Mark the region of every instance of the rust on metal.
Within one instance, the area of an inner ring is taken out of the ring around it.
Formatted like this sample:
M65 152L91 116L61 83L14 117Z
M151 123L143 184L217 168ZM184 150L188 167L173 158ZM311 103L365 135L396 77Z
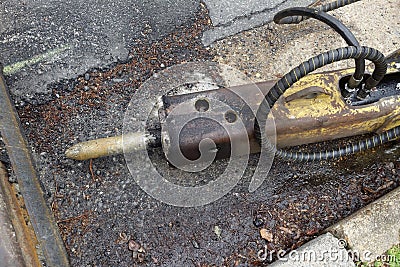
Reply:
M223 158L231 154L231 138L239 138L245 134L241 128L235 129L229 135L220 122L210 119L201 117L197 118L193 115L194 120L188 121L177 136L173 136L166 132L162 132L163 136L162 141L167 134L168 139L175 138L180 138L172 143L179 144L179 146L169 146L164 141L163 145L166 156L171 155L175 155L179 149L185 157L191 160L200 158L199 144L201 140L208 138L214 141L218 149L216 154L216 158ZM211 90L183 95L169 96L163 96L163 108L165 116L168 121L168 125L167 129L175 129L180 127L180 125L174 125L174 122L178 124L183 120L175 117L180 116L170 114L175 107L180 104L198 99L209 99L218 100L230 107L232 112L237 115L237 119L242 121L249 136L253 128L254 120L254 116L250 107L239 97L232 91L228 89L223 88L215 90ZM250 91L255 89L254 85L249 86L243 85L241 89ZM221 112L218 110L211 110L207 112ZM223 118L222 114L214 114L221 117Z
M43 196L43 191L28 148L27 143L20 127L20 122L6 86L2 71L2 67L0 64L0 105L1 109L0 120L0 130L4 142L12 165L13 171L17 178L21 193L24 199L27 210L40 247L44 255L46 266L69 266L69 262L65 248L53 215L47 206Z
M346 103L341 94L339 86L339 81L352 73L352 69L342 70L310 75L302 79L290 88L285 93L277 102L271 111L276 127L277 147L286 147L319 142L374 132L378 133L400 125L400 95L384 98L375 103L356 107ZM201 155L198 149L200 141L206 138L212 139L219 149L215 158L222 158L229 157L231 153L229 136L219 123L206 118L202 118L188 123L180 132L179 147L168 146L164 141L163 145L167 157L175 155L178 149L189 159L196 159ZM236 112L246 127L247 133L251 146L251 153L259 152L260 148L254 137L254 115L251 110L231 89L219 89L182 95L164 96L163 101L165 118L171 115L172 110L180 104L193 99L217 99L224 102ZM240 90L247 95L255 95L258 89L252 85L242 85L234 90ZM264 82L256 85L265 95L272 86L274 82ZM260 104L260 100L250 99L249 105L256 109ZM400 72L393 70L391 76L400 82ZM168 140L173 137L165 130L163 140ZM168 121L183 121L178 118Z
M319 142L375 132L379 133L400 125L400 94L385 97L374 103L361 106L352 106L346 102L341 94L340 83L352 75L354 68L307 75L289 88L272 109L269 119L274 119L276 128L277 144L278 148ZM186 123L179 135L178 146L173 147L170 142L175 136L168 131L182 125L173 125L183 119L168 119L175 107L188 101L213 99L218 100L232 107L232 111L244 124L250 144L251 153L256 153L260 151L260 147L254 136L254 115L251 110L255 110L260 104L259 89L265 96L276 81L267 81L251 85L243 85L227 89L223 88L213 90L177 95L167 95L162 98L163 105L159 111L160 124L166 125L167 119L169 126L148 129L156 138L152 146L162 146L167 157L172 156L179 150L186 158L194 160L200 157L199 145L202 140L206 138L212 139L218 148L216 158L229 157L231 153L230 138L235 138L235 135L243 135L243 132L234 133L229 136L219 122L204 118L198 118ZM122 136L112 137L79 143L67 151L67 157L80 160L84 160L112 154L122 150ZM381 82L385 83L385 78L400 84L400 49L387 58L388 66L388 73ZM239 92L246 95L246 100L249 106L234 92ZM371 72L374 68L369 65L367 69ZM112 144L113 149L108 149L110 141ZM155 133L161 131L161 137Z
M32 226L26 223L29 218L27 211L22 208L25 204L22 198L17 199L17 193L11 183L8 182L8 175L4 165L0 161L0 190L2 193L3 198L6 204L8 213L15 232L16 237L22 256L25 266L37 267L41 266L37 252L36 247L38 243Z
M80 143L68 149L65 153L68 158L72 158L78 160L83 160L97 158L107 156L109 155L122 154L124 149L131 151L140 150L146 149L146 144L151 142L151 136L147 137L140 133L129 133L131 134L124 135L123 138L120 136L111 137L92 140L86 142ZM124 143L126 145L125 149L123 146Z

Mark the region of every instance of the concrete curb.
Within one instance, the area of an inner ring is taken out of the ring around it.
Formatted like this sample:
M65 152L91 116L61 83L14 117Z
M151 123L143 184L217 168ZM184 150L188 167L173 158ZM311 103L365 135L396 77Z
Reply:
M310 241L299 248L288 253L270 266L277 267L341 267L355 267L352 257L349 256L342 240L335 237L331 233L326 233Z
M325 230L338 237L346 240L348 246L353 254L359 255L360 260L368 262L376 260L390 248L400 243L400 186L392 191L353 214Z
M355 213L326 229L322 235L310 241L299 248L288 253L279 260L270 265L274 267L302 267L325 266L334 267L355 266L354 261L372 262L380 258L390 248L400 243L400 186L389 193L359 210Z

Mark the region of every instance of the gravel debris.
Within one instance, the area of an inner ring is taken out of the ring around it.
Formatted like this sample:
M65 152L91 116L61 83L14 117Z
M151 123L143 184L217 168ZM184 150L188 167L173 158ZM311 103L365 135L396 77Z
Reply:
M122 117L133 93L152 75L161 69L183 62L216 59L222 56L213 49L203 47L200 40L202 31L209 26L209 20L205 10L199 10L195 23L180 28L174 33L158 41L147 39L136 40L127 63L120 63L109 68L93 70L76 79L54 85L51 99L42 99L41 105L25 104L17 108L37 165L47 202L54 213L73 266L240 266L261 266L269 264L257 258L257 253L265 247L276 251L296 248L319 234L324 229L398 186L400 182L400 142L394 142L368 152L330 162L302 163L276 161L262 187L253 193L248 193L248 184L258 161L257 154L250 157L249 166L239 184L228 194L219 200L207 206L186 209L165 205L150 197L136 185L127 168L123 156L117 156L81 162L66 159L63 155L66 148L79 141L122 134ZM258 32L260 38L268 42L267 50L276 51L288 40L271 38L271 32L284 36L286 30L277 29L274 25L267 25L266 32ZM266 77L253 60L256 52L244 49L239 54L249 64L240 69L250 76L262 79ZM320 150L349 142L349 138L338 141L300 147L300 149ZM160 166L173 174L173 169L165 163L161 151L155 150L153 156ZM206 174L211 177L219 173L228 161L219 161ZM260 226L268 231L268 239L260 237ZM232 45L244 41L239 38L231 40ZM307 28L307 32L318 32L318 28ZM278 71L273 71L270 76L279 76ZM225 59L228 64L232 63L229 59Z

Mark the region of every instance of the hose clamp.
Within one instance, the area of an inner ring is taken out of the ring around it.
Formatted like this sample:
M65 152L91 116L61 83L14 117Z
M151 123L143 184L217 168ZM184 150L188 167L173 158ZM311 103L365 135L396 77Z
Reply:
M355 88L359 86L362 81L362 79L357 79L353 76L355 75L352 75L349 80L347 85L348 85L349 88Z

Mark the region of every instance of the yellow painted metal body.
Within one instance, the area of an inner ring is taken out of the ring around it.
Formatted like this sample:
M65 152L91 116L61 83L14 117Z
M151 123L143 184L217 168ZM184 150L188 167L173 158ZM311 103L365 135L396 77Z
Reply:
M332 72L313 74L306 76L286 91L284 95L279 99L277 103L271 110L276 122L277 142L277 147L284 147L336 139L351 136L374 132L378 133L395 127L400 125L400 95L387 97L383 98L377 102L371 104L360 106L352 106L345 101L341 94L339 86L339 81L343 78L352 74L355 69L346 69ZM399 64L394 61L389 64L388 74L398 73L400 79L400 73ZM368 71L372 71L374 66L369 66ZM398 59L399 51L396 54Z
M286 91L274 106L269 116L275 120L277 141L277 147L286 147L318 142L375 132L379 133L400 125L400 94L396 96L385 97L374 103L361 106L350 106L341 95L339 84L342 79L354 73L354 69L345 69L330 72L310 74L303 78ZM77 144L66 151L66 156L73 159L83 160L138 150L145 148L143 136L136 133L124 137L132 140L127 147L123 148L122 136L98 139ZM388 75L396 75L400 84L400 49L387 58L389 64ZM254 136L254 121L249 120L250 125L248 131L248 135L251 147L251 153L260 152L260 147ZM259 88L265 95L276 81L266 81L258 84ZM243 85L239 89L246 91L250 96L259 93L258 89L254 91L256 87ZM261 104L254 99L248 103L256 108ZM222 140L213 140L217 143L225 141L226 137L217 135ZM372 73L373 65L368 67L367 73Z

